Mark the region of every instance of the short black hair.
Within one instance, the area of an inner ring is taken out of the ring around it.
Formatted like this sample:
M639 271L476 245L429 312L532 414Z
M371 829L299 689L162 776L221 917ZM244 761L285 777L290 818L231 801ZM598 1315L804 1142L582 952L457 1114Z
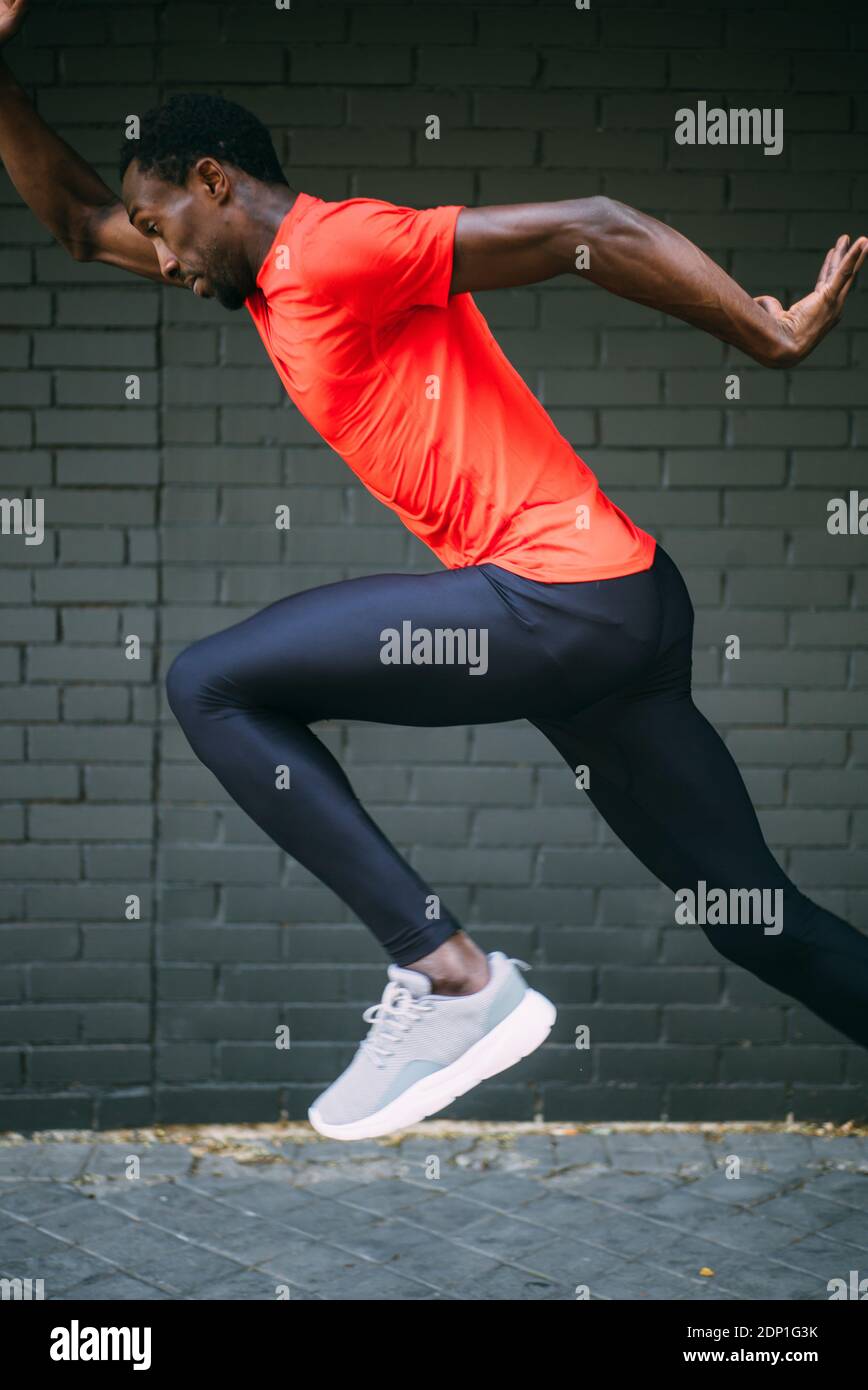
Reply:
M220 96L203 93L177 93L160 106L149 109L141 119L140 139L125 140L120 153L119 175L121 180L132 161L136 159L143 171L156 173L163 181L182 186L191 167L200 157L207 156L230 163L260 181L288 185L268 130L254 114L241 106Z

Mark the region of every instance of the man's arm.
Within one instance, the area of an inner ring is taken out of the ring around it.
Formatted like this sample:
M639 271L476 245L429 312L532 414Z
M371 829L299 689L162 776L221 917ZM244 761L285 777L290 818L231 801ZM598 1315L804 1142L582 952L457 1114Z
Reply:
M853 241L845 234L827 254L814 290L787 310L772 296L751 297L721 268L689 240L659 220L607 197L597 196L584 199L463 209L457 218L451 293L526 285L571 272L621 296L677 317L736 347L765 366L786 367L802 361L840 318L845 299L868 252L868 236ZM588 269L576 270L577 247L589 247Z
M18 192L59 243L77 260L100 260L166 284L175 283L162 275L156 253L149 240L130 225L124 205L87 162L41 120L26 94L0 56L0 159ZM28 0L0 0L0 48L10 39L21 23Z

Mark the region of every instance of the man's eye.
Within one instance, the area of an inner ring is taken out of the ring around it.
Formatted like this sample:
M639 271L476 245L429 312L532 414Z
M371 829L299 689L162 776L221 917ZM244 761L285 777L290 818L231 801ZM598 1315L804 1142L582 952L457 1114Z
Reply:
M157 230L155 224L152 223L147 225L146 230L147 234L156 234Z

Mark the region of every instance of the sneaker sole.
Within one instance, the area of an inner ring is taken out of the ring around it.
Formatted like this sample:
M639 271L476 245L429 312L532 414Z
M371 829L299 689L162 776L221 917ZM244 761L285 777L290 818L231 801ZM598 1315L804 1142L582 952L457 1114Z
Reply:
M557 1016L555 1006L536 990L527 989L522 1000L510 1014L450 1065L410 1086L405 1092L380 1110L364 1118L343 1125L327 1123L320 1116L315 1105L308 1110L308 1117L313 1128L324 1137L349 1141L382 1136L415 1124L445 1108L476 1085L516 1064L540 1046L552 1029Z

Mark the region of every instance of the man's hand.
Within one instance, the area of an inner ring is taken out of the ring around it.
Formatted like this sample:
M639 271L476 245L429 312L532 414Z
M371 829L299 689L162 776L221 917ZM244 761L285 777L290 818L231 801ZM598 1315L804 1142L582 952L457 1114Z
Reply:
M30 99L0 55L0 156L5 172L26 203L59 244L78 260L100 260L163 283L176 283L163 277L157 253L149 240L130 225L124 205L93 168L40 118ZM0 0L0 47L19 29L27 7L27 0Z
M754 301L776 321L782 337L782 351L778 366L791 366L800 363L836 324L842 315L844 303L868 254L868 237L862 236L851 244L849 235L843 233L826 255L814 289L786 311L778 299L771 296L757 296Z
M753 297L693 243L665 223L613 199L598 195L589 198L547 203L462 209L457 221L451 293L528 285L565 273L575 273L609 291L682 320L741 350L761 365L778 369L799 363L837 322L855 275L868 252L868 237L862 236L850 246L848 236L842 236L826 257L815 290L787 310L772 296ZM579 267L574 257L581 246L588 251L586 268Z
M28 2L28 0L0 0L0 47L10 40L21 25Z

